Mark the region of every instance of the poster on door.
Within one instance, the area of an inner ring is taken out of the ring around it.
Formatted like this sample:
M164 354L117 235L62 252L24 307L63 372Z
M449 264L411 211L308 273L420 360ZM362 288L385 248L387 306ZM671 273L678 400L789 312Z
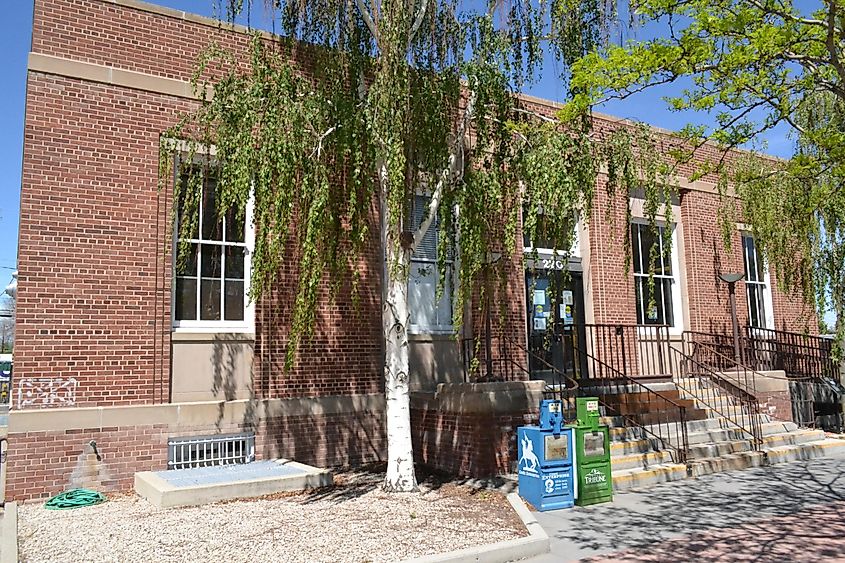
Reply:
M570 290L564 290L562 293L562 302L560 306L560 317L565 325L570 325L574 324L573 305L574 307L573 296L573 292Z

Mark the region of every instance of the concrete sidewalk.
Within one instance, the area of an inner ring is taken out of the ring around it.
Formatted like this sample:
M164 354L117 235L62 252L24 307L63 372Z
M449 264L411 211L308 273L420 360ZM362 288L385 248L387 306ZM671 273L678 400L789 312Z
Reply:
M658 485L641 492L617 493L612 504L534 514L551 539L551 554L530 559L531 563L570 561L590 558L595 561L845 561L845 454L748 470L712 474L696 479Z

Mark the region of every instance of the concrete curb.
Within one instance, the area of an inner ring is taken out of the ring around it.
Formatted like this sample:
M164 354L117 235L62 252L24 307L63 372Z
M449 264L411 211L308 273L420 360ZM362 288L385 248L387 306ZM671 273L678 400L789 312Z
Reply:
M18 527L17 502L6 502L4 510L2 520L0 527L0 563L18 563Z
M464 549L447 553L427 556L406 560L402 563L465 563L482 561L489 563L505 563L544 554L550 552L550 542L549 537L516 493L509 493L507 499L529 532L529 536L512 540L508 540Z

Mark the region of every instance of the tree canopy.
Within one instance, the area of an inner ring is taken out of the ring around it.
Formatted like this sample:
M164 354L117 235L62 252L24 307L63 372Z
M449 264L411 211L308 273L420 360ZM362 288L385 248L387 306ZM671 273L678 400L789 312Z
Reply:
M715 170L721 174L723 196L729 186L741 203L744 222L750 225L779 281L787 287L802 290L805 297L816 304L821 315L831 307L837 314L840 333L845 327L845 195L845 131L842 114L845 101L845 2L826 0L813 9L789 0L637 0L631 7L640 20L655 23L667 32L653 39L612 46L604 52L595 51L573 64L572 83L575 94L564 115L578 114L596 103L612 98L627 98L654 86L681 81L687 86L683 92L666 100L671 110L698 110L715 118L712 127L690 124L682 132L693 148L707 140L720 144L725 151L734 147L761 148L761 134L783 123L789 127L796 143L793 158L782 162L753 155L743 158L722 158L699 167L698 176ZM735 228L736 211L730 198L725 197L722 217L725 230ZM677 156L682 160L690 158L692 150Z
M600 163L607 163L610 191L626 194L646 181L653 223L664 194L663 168L657 165L653 143L640 133L622 128L605 138L596 138L583 114L565 122L532 110L517 94L539 76L547 59L557 60L566 81L575 59L589 52L602 52L616 20L615 3L592 0L510 1L408 0L272 0L264 4L279 34L256 33L247 54L211 46L198 64L193 85L204 101L163 136L161 181L168 182L174 138L187 143L190 162L202 146L215 148L216 194L220 214L241 213L252 200L255 232L250 291L255 300L272 287L285 260L297 260L298 276L287 357L293 361L299 342L311 334L324 281L336 295L365 246L377 237L384 256L382 299L388 429L388 490L414 490L408 402L408 277L411 258L431 228L439 228L441 285L445 276L446 248L454 248L459 290L453 304L457 324L493 254L515 253L522 208L526 209L523 231L534 241L539 232L564 254L571 248L575 214L588 221ZM195 228L204 168L189 168L187 181L177 183L174 192L180 232L187 235ZM230 20L252 8L250 0L219 0L218 9ZM422 221L415 225L408 210L419 193L429 197ZM352 268L353 294L360 274Z

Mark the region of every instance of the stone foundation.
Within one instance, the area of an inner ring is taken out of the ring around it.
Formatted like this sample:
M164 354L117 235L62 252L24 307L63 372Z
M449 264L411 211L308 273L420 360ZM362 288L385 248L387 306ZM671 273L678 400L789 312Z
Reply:
M131 490L135 472L167 469L167 440L171 437L201 436L252 431L256 434L256 459L286 458L321 467L349 466L384 460L386 448L384 432L384 399L382 395L359 395L299 399L189 403L149 406L55 409L36 411L11 411L9 418L6 501L47 497L73 486L84 486L103 491ZM89 443L95 441L102 460L98 461Z

